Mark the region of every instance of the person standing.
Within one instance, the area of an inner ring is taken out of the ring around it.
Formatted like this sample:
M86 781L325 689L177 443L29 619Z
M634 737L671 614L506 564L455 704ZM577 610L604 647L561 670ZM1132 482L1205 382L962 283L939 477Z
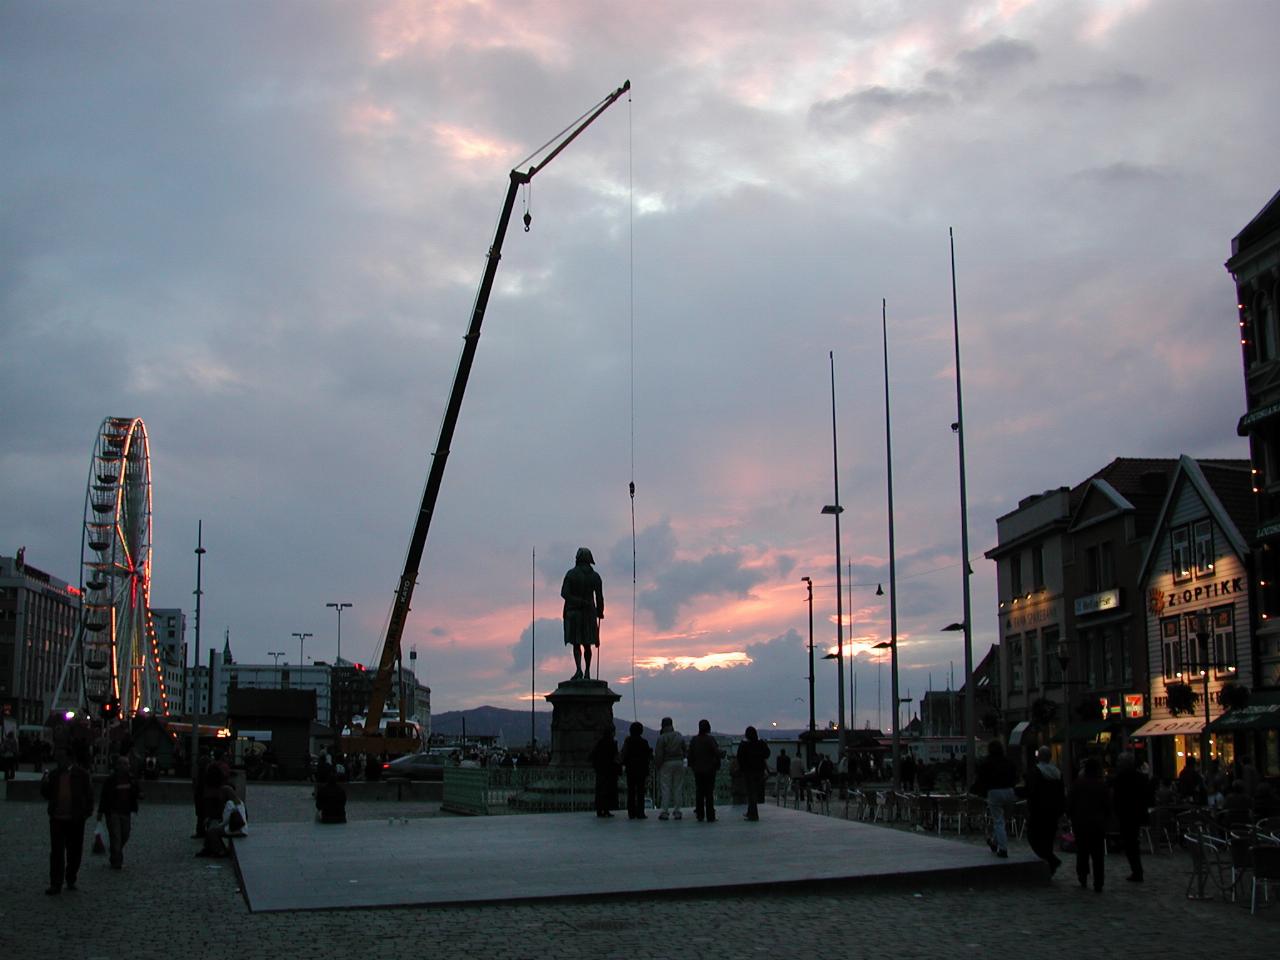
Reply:
M673 818L677 820L682 818L680 807L686 749L684 738L674 729L672 717L663 717L654 760L657 767L661 798L662 810L658 819L665 821Z
M10 730L0 742L0 765L3 769L5 781L14 779L18 761L19 749L15 734Z
M699 733L692 738L688 746L688 763L694 777L695 785L695 814L698 821L714 822L716 818L714 799L714 790L716 774L720 766L720 751L717 743L711 735L711 726L708 720L703 719L699 721Z
M781 749L776 761L776 774L777 778L776 789L778 801L782 803L788 792L790 776L790 766L791 760L785 749Z
M50 895L59 894L64 884L68 890L74 890L82 857L86 821L93 814L94 802L92 784L87 770L73 761L65 748L55 754L55 768L47 773L41 783L41 795L46 800L50 826L50 886L45 892Z
M339 781L336 772L330 774L327 780L316 789L314 798L318 822L325 824L343 824L347 822L346 811L347 796L345 790Z
M737 760L745 782L747 797L747 811L743 819L750 821L759 821L758 805L767 773L767 760L770 753L768 745L759 739L756 728L749 726L745 729L743 741L738 745Z
M1135 758L1132 752L1124 751L1118 756L1117 771L1111 782L1112 799L1118 824L1121 843L1130 866L1130 874L1126 879L1131 882L1143 882L1144 877L1139 838L1142 825L1148 820L1153 794L1149 778L1137 769Z
M1076 844L1076 866L1078 882L1083 889L1088 883L1091 863L1093 874L1093 888L1097 893L1103 890L1105 851L1105 830L1111 811L1111 801L1107 785L1103 780L1101 763L1096 756L1085 759L1081 776L1074 781L1068 793L1067 804Z
M645 799L648 776L653 756L653 750L643 735L643 725L637 721L630 724L628 737L624 740L620 758L626 774L627 796L627 809L629 819L646 819L645 808Z
M986 790L988 812L992 823L992 835L988 837L988 844L997 857L1008 858L1006 818L1015 800L1016 769L1005 753L1002 741L993 739L989 744L987 754L978 767L977 773L978 781Z
M602 728L601 736L587 756L595 774L595 800L596 816L602 818L613 817L612 808L616 806L618 765L618 750L613 725Z
M115 758L113 772L104 779L100 793L97 818L99 822L105 819L109 840L109 863L111 868L119 870L123 865L123 850L129 839L131 832L132 815L138 811L139 790L127 757L122 754Z
M1029 844L1033 852L1048 864L1051 877L1061 865L1061 859L1054 854L1053 846L1059 822L1065 807L1065 794L1061 770L1051 762L1051 749L1047 746L1041 746L1037 752L1037 762L1028 769L1025 780L1028 813L1027 830Z

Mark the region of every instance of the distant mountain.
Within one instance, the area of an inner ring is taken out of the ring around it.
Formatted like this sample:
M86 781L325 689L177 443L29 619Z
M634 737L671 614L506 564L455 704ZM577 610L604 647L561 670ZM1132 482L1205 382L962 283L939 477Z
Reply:
M450 737L461 736L464 732L469 736L499 736L508 749L528 745L531 726L531 712L487 706L477 708L433 714L431 721L432 733ZM549 745L551 740L551 711L535 711L532 720L533 731L540 745ZM614 723L620 741L626 737L631 721L615 716ZM646 727L643 735L652 742L657 740L657 731Z

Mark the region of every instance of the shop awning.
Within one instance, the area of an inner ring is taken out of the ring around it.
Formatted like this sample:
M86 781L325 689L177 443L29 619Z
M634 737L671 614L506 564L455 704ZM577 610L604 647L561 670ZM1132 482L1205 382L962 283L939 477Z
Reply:
M1008 746L1013 747L1020 746L1024 737L1031 726L1030 721L1021 721L1014 726L1009 735L1008 740Z
M1204 719L1197 717L1180 717L1176 718L1152 720L1144 724L1132 733L1132 737L1144 737L1200 734L1204 729Z
M1280 729L1280 694L1269 692L1253 692L1248 705L1230 710L1214 720L1209 726L1210 732L1229 732L1251 730Z

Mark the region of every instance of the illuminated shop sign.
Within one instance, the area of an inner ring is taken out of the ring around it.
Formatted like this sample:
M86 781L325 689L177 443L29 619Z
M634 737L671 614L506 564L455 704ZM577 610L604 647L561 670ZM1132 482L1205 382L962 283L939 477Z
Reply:
M1075 599L1075 612L1077 616L1109 611L1119 609L1120 597L1120 589L1113 589Z
M1203 601L1245 593L1243 577L1230 577L1208 583L1182 589L1169 591L1156 587L1151 588L1149 596L1149 609L1158 616L1165 610L1195 604Z

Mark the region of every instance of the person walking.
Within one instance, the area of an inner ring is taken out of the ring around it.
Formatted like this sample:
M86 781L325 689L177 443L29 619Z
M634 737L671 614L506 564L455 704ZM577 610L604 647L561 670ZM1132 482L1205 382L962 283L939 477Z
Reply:
M1061 770L1051 762L1051 749L1047 746L1041 746L1037 751L1037 762L1028 769L1025 779L1025 786L1028 812L1027 833L1030 847L1035 854L1049 865L1051 878L1063 862L1054 852L1053 847L1058 825L1065 808L1065 793Z
M745 782L747 797L747 811L743 819L750 821L759 821L758 802L762 794L764 781L767 775L767 762L770 752L768 745L759 739L755 726L748 726L745 730L743 741L738 745L737 760Z
M1015 799L1015 787L1017 780L1017 772L1012 762L1006 756L1003 743L994 738L988 745L987 755L978 766L977 775L979 784L986 790L988 812L991 820L991 834L987 839L988 845L998 858L1008 858L1007 847L1008 843L1006 821Z
M699 722L698 734L692 738L688 746L688 765L693 774L695 783L695 814L698 821L714 822L716 818L714 799L714 790L716 775L721 763L719 746L711 734L711 726L708 720L702 718Z
M680 807L686 749L684 739L674 728L672 718L665 716L662 720L654 761L657 766L662 808L659 819L665 821L673 818L679 821L682 817Z
M109 841L109 864L112 869L122 869L124 848L130 838L132 815L138 811L139 787L131 771L128 758L122 754L115 758L113 772L104 779L100 793L97 817L99 822L105 820Z
M41 795L46 800L50 827L50 884L45 894L58 895L64 886L74 891L82 858L86 820L93 814L94 802L91 778L86 770L72 759L64 748L55 753L55 768L45 775L41 783Z
M617 792L617 777L619 771L617 743L613 726L610 724L602 729L601 736L589 753L588 758L595 773L595 802L596 816L602 818L610 818L614 816L612 809L616 806Z
M1134 753L1125 750L1118 756L1117 771L1111 782L1112 800L1119 828L1121 844L1130 865L1130 874L1126 879L1130 882L1143 882L1144 877L1139 838L1142 825L1148 821L1150 808L1153 804L1153 793L1150 779L1137 768Z
M643 735L643 725L637 721L632 723L629 728L629 734L623 743L620 759L626 775L627 801L628 819L646 819L645 808L645 800L648 777L654 751Z
M1104 879L1105 841L1106 824L1111 813L1111 800L1107 786L1102 777L1102 766L1097 757L1090 756L1084 761L1081 776L1074 781L1067 795L1067 806L1076 843L1076 867L1078 882L1082 888L1087 887L1092 864L1093 887L1096 892L1102 892Z

